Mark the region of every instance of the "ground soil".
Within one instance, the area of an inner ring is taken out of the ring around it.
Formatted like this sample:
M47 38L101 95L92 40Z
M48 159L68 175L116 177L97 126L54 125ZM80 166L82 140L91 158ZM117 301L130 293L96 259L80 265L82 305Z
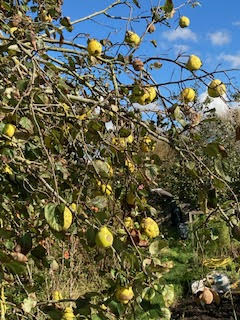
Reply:
M236 320L236 319L240 320L240 296L234 298L234 307L236 314L237 318L234 318L233 307L231 303L230 299L222 298L220 305L212 304L203 306L198 303L192 298L187 299L178 304L172 311L172 320L230 320Z

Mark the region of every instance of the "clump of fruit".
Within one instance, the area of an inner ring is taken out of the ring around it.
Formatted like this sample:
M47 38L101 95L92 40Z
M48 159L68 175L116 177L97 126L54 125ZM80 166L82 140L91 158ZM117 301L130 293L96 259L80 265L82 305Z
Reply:
M54 290L52 297L53 295L53 300L56 301L62 300L62 296L61 292L60 292L56 290L55 292Z
M66 307L64 311L63 318L61 319L66 320L73 320L75 317L73 311L71 307Z
M141 144L141 151L145 152L146 153L154 150L155 147L154 144L153 140L148 136L145 136L142 141Z
M148 87L142 88L138 86L135 86L132 91L131 101L139 104L144 105L151 103L156 98L157 94L156 89L153 87Z
M208 87L208 92L209 96L214 98L219 97L225 94L226 92L226 87L224 83L220 80L218 79L212 80Z
M100 188L103 194L104 193L107 195L111 195L112 191L112 188L110 184L105 184L100 181L97 182L97 183Z

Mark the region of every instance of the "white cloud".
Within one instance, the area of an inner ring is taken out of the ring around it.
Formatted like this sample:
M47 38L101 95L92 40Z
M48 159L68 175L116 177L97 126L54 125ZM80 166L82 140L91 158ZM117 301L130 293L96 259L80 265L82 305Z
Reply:
M175 30L171 30L163 32L163 37L170 41L173 41L181 39L181 40L190 41L188 40L196 42L197 40L197 35L189 29L178 28Z
M236 21L236 22L231 23L235 26L240 26L240 21Z
M144 106L137 103L133 103L133 107L136 109L138 109L143 112L156 112L160 110L157 104L156 103L152 103L145 105Z
M231 37L229 33L225 31L215 31L217 32L209 33L208 32L208 37L214 46L215 45L220 46L229 43L231 41Z
M226 114L229 110L229 108L227 104L226 104L224 100L226 99L226 95L222 97L224 98L214 98L210 104L208 104L208 109L214 109L214 107L216 111L215 111L218 116L222 116ZM201 94L200 94L198 98L201 103L205 101L205 100L208 96L207 91L206 91Z
M219 60L223 60L230 63L233 68L239 68L240 66L240 52L235 55L229 54L222 54L219 56Z
M189 51L189 46L182 44L176 44L175 46L174 44L175 53L178 54L184 53L188 51Z

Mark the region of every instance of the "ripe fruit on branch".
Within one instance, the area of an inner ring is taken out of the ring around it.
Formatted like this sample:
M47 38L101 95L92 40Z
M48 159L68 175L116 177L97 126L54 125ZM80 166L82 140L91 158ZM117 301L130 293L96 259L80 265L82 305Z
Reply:
M112 234L106 226L102 226L104 227L101 227L97 234L95 239L96 245L100 247L105 248L112 246L113 242L113 236Z
M179 22L179 26L182 28L188 27L190 24L190 19L188 17L184 16L182 16L181 18L180 16Z
M142 141L141 144L141 150L144 152L149 152L154 150L154 147L155 149L154 143L150 137L146 136L145 136Z
M111 195L112 191L112 189L111 185L107 184L108 185L101 183L103 182L99 181L97 183L98 185L101 189L102 193L105 193L107 195Z
M146 218L144 218L141 223L141 227L146 235L150 238L154 238L158 236L159 236L159 229L157 224L152 218L148 217Z
M219 97L225 94L226 92L226 87L224 83L220 80L218 79L212 80L208 87L208 94L209 96L214 98Z
M127 145L127 138L119 137L113 137L112 140L112 144L121 149L122 150L126 149Z
M53 19L52 19L51 15L46 12L46 10L43 10L40 16L43 22L50 23L51 23Z
M122 288L118 288L116 292L116 297L118 301L124 304L127 304L132 298L133 300L134 294L132 288L133 287L120 287Z
M132 91L131 101L134 102L138 103L142 105L145 105L150 103L156 98L157 94L156 90L154 87L150 87L142 88L138 86L135 86Z
M135 33L131 31L127 31L125 35L125 42L131 46L134 47L140 46L139 45L141 41L141 38Z
M186 64L186 68L191 71L199 70L202 65L202 63L199 57L195 55L190 55L190 56Z
M101 43L94 39L91 39L88 41L87 50L89 54L89 55L96 56L100 56L102 52L102 47Z
M195 97L196 93L195 95L195 90L191 88L184 88L186 89L182 90L181 95L182 100L187 103L190 102L194 101Z
M126 217L124 220L124 224L126 228L130 231L133 229L134 229L134 222L132 218L130 217Z
M75 317L73 313L73 311L71 307L66 307L64 311L63 318L61 319L66 320L73 320Z
M125 161L125 166L127 166L129 171L132 173L135 171L135 166L133 162L131 160L127 159Z
M12 138L15 133L16 129L16 127L14 125L10 124L6 124L4 127L3 133L10 138Z
M56 290L55 292L54 290L52 297L53 295L53 300L56 301L62 300L63 299L62 296L61 292L60 292Z

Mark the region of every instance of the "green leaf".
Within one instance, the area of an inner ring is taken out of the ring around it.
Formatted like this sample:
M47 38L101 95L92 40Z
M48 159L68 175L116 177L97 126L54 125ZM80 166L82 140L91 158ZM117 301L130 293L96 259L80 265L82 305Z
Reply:
M155 291L154 289L150 287L147 287L143 289L142 294L142 299L146 300L147 301L151 301L155 296Z
M171 0L166 0L164 5L163 7L163 11L164 9L165 13L169 13L172 12L173 8L174 9L173 1Z
M93 164L95 171L96 169L97 174L101 176L102 177L106 177L106 178L111 176L110 167L107 163L108 162L105 162L101 160L96 160L92 162L94 163Z
M108 304L108 305L112 312L117 315L121 315L123 313L124 309L123 305L122 304L117 302L113 300Z
M219 154L219 144L215 142L211 142L213 143L210 143L206 146L205 151L209 156L217 157Z
M156 49L157 46L157 41L155 40L151 40L151 42Z
M141 8L138 0L133 0L133 3L139 8Z
M32 123L30 119L26 117L22 117L20 120L19 124L25 129L29 132L32 133L33 133L33 128L34 128Z
M221 190L225 189L226 187L225 183L217 178L214 178L213 180L213 184L216 189Z
M214 166L215 169L217 174L222 177L222 178L228 182L231 182L231 178L224 172L222 163L221 159L215 159Z
M20 274L25 273L26 270L25 265L24 265L21 263L17 261L12 261L10 262L5 264L5 265L9 270L11 272L16 274Z
M56 204L50 203L45 206L44 211L45 217L47 222L52 229L59 232L63 230L63 214Z
M91 320L103 320L107 318L103 317L105 318L98 316L100 315L95 314L91 316Z
M64 17L60 19L60 24L65 27L67 31L71 32L73 30L73 26L71 24L70 18L68 17Z
M153 242L152 242L149 247L149 251L151 255L158 255L160 250L164 248L165 246L166 248L168 244L166 240L157 240Z
M92 206L96 207L100 209L102 209L106 208L108 204L108 200L107 197L103 196L97 196L94 198L89 200L88 204Z

